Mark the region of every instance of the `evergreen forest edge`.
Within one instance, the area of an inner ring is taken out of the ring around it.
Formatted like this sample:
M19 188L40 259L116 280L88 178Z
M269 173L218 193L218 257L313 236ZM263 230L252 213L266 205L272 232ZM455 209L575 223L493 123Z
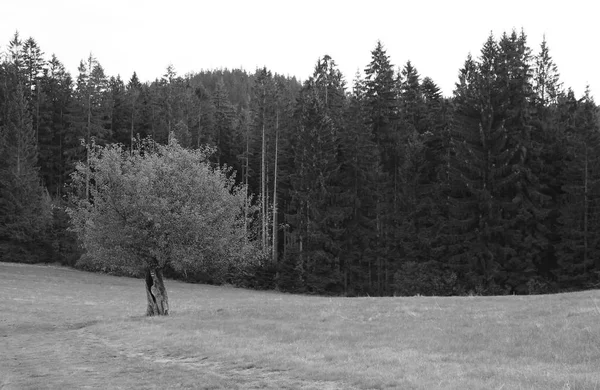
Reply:
M262 68L250 73L240 69L203 71L180 77L170 65L164 75L152 82L141 82L134 73L128 81L107 75L93 55L81 62L75 80L54 55L48 60L33 38L21 40L17 33L9 43L0 65L0 261L27 262L53 262L103 272L84 258L67 216L69 182L77 162L86 160L86 145L119 143L132 148L136 139L148 137L165 145L171 132L185 148L215 147L212 164L231 167L237 181L247 185L256 198L254 237L268 255L257 265L225 280L238 286L315 294L355 296L501 294L546 293L598 288L600 271L600 162L599 111L588 89L581 98L563 86L545 39L535 52L528 46L525 32L512 31L497 38L490 34L477 57L466 57L452 97L444 97L432 79L421 76L410 60L397 70L378 41L362 78L358 74L350 87L332 59L327 55L317 60L313 75L303 83ZM212 282L210 273L187 274L166 269L166 275L190 281Z

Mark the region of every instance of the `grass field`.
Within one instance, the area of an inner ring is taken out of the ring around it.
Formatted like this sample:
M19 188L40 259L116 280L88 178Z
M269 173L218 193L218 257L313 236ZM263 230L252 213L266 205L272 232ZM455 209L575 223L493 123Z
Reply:
M217 389L600 389L600 291L543 296L503 297L323 298L181 283L167 280L172 315L164 318L145 318L145 294L143 281L89 273L58 267L0 263L0 389L57 389L82 388L165 389L170 388Z

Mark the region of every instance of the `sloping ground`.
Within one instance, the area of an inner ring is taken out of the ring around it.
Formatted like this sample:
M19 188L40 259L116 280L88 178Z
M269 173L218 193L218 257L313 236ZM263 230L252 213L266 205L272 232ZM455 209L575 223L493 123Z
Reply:
M600 389L600 291L546 296L506 297L322 298L180 283L167 280L172 315L165 318L146 318L144 281L82 272L65 268L0 263L0 388L12 389L119 388L126 389L179 388L202 389L540 389Z

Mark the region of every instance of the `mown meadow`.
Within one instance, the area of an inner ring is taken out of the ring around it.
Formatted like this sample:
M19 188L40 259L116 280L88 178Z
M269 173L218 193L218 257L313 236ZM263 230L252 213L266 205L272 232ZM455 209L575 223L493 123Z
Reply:
M477 389L600 389L600 291L537 296L337 298L296 295L166 281L171 309L169 317L145 317L146 299L143 280L89 273L62 267L0 263L0 389L124 388L130 389Z

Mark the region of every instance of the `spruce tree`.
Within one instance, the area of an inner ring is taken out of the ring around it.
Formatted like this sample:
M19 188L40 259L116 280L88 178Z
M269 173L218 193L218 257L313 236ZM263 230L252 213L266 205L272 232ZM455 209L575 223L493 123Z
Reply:
M129 124L129 136L125 144L130 146L130 150L133 150L135 135L140 133L140 107L142 103L141 99L142 85L135 71L126 86L126 104L130 113Z
M550 211L544 219L540 221L547 230L546 236L548 240L546 251L537 267L539 276L543 279L542 284L554 283L555 275L557 271L557 255L565 237L561 237L559 220L560 214L561 200L563 196L563 185L566 151L565 133L561 123L559 106L561 101L565 101L565 96L559 76L558 68L550 54L545 37L541 44L539 53L533 57L532 69L533 73L533 93L531 104L533 108L531 134L532 144L536 146L537 153L533 166L539 180L540 191L546 198L546 206Z
M375 295L383 295L388 293L394 271L394 265L391 259L396 256L398 249L395 243L396 229L394 221L398 221L399 199L398 195L401 183L399 175L399 167L403 164L402 155L399 151L400 144L400 134L398 130L398 105L397 86L392 65L382 43L378 42L376 47L371 54L373 58L365 70L366 75L365 86L365 99L367 122L371 130L372 141L376 144L381 164L374 173L376 177L375 184L375 191L378 195L375 207L375 219L376 241L366 257L369 263L369 274Z
M40 112L40 106L43 96L40 86L40 82L46 62L43 57L43 53L35 40L30 37L23 44L23 55L24 85L27 92L26 96L33 123L32 124L36 134L36 140L39 144Z
M398 250L402 251L405 260L417 260L420 246L418 242L420 234L418 218L421 195L423 170L425 166L425 146L423 137L421 133L425 129L420 129L423 104L419 73L409 60L402 71L399 83L399 104L401 108L398 135L398 144L396 153L401 163L397 170L399 185L395 187L395 198L400 200L395 202L396 219L395 224L397 226L396 241L402 243Z
M404 130L405 133L415 131L422 133L425 129L421 128L420 124L423 106L422 93L420 78L420 76L417 70L409 60L405 65L401 72L402 77L400 83L400 97L402 110L401 115L403 121L402 126L410 128Z
M557 103L557 99L562 93L562 85L558 68L550 54L549 48L545 36L540 46L540 52L534 58L533 92L534 92L536 101L540 107L546 107Z
M364 81L357 75L354 83L353 90L346 108L346 125L340 135L340 176L342 189L340 203L348 209L345 215L344 232L340 240L342 254L341 258L344 263L343 269L344 291L346 295L356 295L375 294L372 278L372 255L377 243L377 222L376 207L381 195L377 191L377 182L381 173L381 164L380 155L372 136L371 129L368 122Z
M343 113L345 97L345 88L343 79L333 60L327 55L318 61L312 77L306 81L299 95L295 115L297 126L292 137L292 149L294 156L294 172L290 179L291 212L288 218L295 236L296 248L295 263L300 272L304 287L308 292L323 293L343 290L339 243L344 211L338 205L340 189L338 178L340 168L339 159L339 139L343 124Z
M51 221L51 209L49 196L40 182L37 165L37 147L36 136L28 108L25 88L18 74L18 68L14 62L6 62L0 65L0 78L2 86L2 109L0 124L0 259L7 261L24 260L16 257L24 251L12 245L19 246L29 252L40 241Z
M66 70L63 64L53 55L48 63L41 80L41 92L44 97L40 104L39 131L39 141L38 145L41 177L50 194L57 196L63 195L64 185L68 181L72 166L64 155L67 149L67 140L77 138L69 132L76 131L70 125L69 121L73 95L73 83L70 75Z
M107 119L105 127L110 131L110 140L126 145L130 143L130 117L128 109L125 84L121 78L118 76L109 78L107 84L106 99L105 104L107 105L106 109Z
M402 258L394 277L394 293L403 295L428 294L444 295L455 292L455 287L450 280L454 277L441 262L445 257L444 245L442 232L447 223L448 206L445 200L446 168L446 158L448 147L448 137L444 114L444 103L439 88L429 77L420 82L417 70L408 62L402 72L403 77L400 84L401 125L403 163L400 169L400 207L397 219L397 240Z
M478 63L468 60L455 93L456 107L453 128L453 162L452 171L453 191L452 224L458 233L452 241L458 262L469 277L470 282L494 293L508 291L524 292L542 264L549 245L547 228L540 222L548 218L547 197L542 191L538 175L540 147L532 138L531 97L532 92L529 53L524 34L518 35L514 32L510 35L505 34L497 43L491 35L484 46Z
M88 154L84 145L91 145L93 141L101 145L110 140L110 129L106 127L108 120L106 99L107 85L107 80L102 67L94 56L90 54L85 62L82 60L78 68L79 73L76 82L76 87L70 110L69 122L71 126L66 143L65 153L72 168L76 162L87 158ZM87 190L89 194L89 185Z
M216 85L216 89L212 95L212 101L215 111L215 123L214 134L215 144L217 148L216 155L218 165L226 164L230 166L237 165L235 157L237 154L235 151L235 145L233 145L235 112L228 98L223 81L219 80Z
M587 284L594 280L592 272L600 270L600 242L598 238L600 234L600 122L598 116L598 109L588 89L583 98L576 103L576 108L570 124L565 130L567 148L565 161L566 165L563 178L564 204L562 208L560 221L562 225L561 231L562 241L556 273L561 286L570 288Z

